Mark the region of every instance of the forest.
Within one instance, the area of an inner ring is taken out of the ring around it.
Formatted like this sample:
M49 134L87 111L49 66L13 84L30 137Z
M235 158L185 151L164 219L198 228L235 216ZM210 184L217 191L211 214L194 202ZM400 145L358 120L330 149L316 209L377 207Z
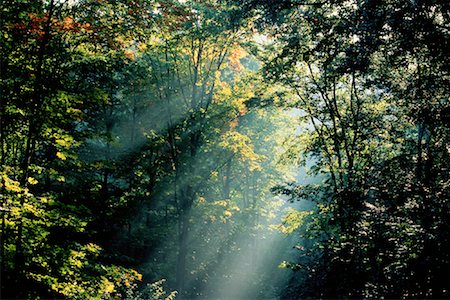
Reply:
M0 299L86 299L169 300L178 299L235 300L274 299L450 299L450 1L440 0L1 0L0 15Z

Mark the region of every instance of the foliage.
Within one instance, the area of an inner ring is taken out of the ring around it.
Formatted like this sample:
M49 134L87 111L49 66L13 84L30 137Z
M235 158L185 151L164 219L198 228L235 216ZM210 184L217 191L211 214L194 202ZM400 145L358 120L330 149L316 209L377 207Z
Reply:
M279 297L281 286L262 265L272 266L270 259L284 260L280 267L297 270L283 295L287 298L448 298L450 190L449 166L449 60L448 3L444 1L296 1L290 0L200 1L144 0L16 1L4 0L1 9L0 171L1 295L10 298L141 299L208 298L245 294L225 294L229 284L245 285L259 297ZM277 256L290 246L290 239L298 240L296 261ZM264 240L278 240L273 228L288 236L271 249L263 249ZM243 279L230 261L239 262L239 268L256 274ZM281 199L290 200L290 209L283 206Z
M325 179L321 184L300 186L292 185L276 187L276 191L295 199L308 199L316 203L316 210L305 224L301 232L312 241L300 251L299 263L286 264L295 269L302 269L303 275L286 294L287 298L321 297L330 298L353 297L448 297L448 256L442 252L449 247L447 235L448 228L442 227L448 217L448 176L445 170L448 163L448 152L440 141L448 140L448 131L442 119L448 103L446 87L448 83L448 53L442 50L448 42L448 28L442 26L448 12L448 5L443 2L418 2L410 3L366 1L339 1L331 2L311 1L304 3L293 1L246 1L247 7L268 13L260 15L260 23L265 26L272 25L267 34L274 37L273 47L275 54L266 57L265 74L267 80L282 83L288 90L287 106L299 108L299 121L305 125L297 139L291 139L293 151L300 151L300 163L304 164L313 159L312 173Z
M153 300L173 300L176 296L176 292L172 292L168 294L163 288L165 280L163 279L156 282L145 285L147 286L143 290L139 291L137 290L137 286L134 286L134 289L128 289L126 295L126 299L135 300L142 300L146 299Z

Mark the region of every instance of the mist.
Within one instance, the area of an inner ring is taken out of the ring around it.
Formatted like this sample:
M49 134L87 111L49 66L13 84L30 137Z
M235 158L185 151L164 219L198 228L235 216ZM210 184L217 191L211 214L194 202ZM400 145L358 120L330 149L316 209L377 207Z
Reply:
M250 112L240 118L233 130L243 135L249 135L253 140L244 140L242 147L247 147L252 155L240 153L241 149L230 149L235 141L230 144L224 140L224 134L232 118L225 118L220 110L209 117L223 123L221 131L206 138L194 155L182 154L174 161L169 147L164 143L157 148L158 157L166 157L167 168L177 171L154 183L154 192L141 199L125 230L120 230L111 243L116 251L120 251L127 256L136 256L139 260L138 270L144 275L143 285L166 278L166 289L170 291L177 290L179 299L279 299L294 274L292 270L280 267L283 261L295 261L298 252L296 248L302 241L299 233L288 235L277 230L289 208L306 211L312 209L311 203L304 201L291 202L285 197L276 195L271 188L288 180L298 184L314 182L314 178L307 174L308 167L286 166L281 161L285 150L285 139L299 130L296 126L288 126L298 117L298 113L269 108L265 110ZM87 144L86 152L91 160L120 160L139 152L136 162L151 159L142 150L154 140L168 135L170 131L191 119L192 112L180 98L173 98L143 108L129 118L118 106L109 140L93 140ZM186 252L186 272L182 292L176 279L177 269L180 252ZM180 199L187 193L191 193L193 198L189 208L183 208ZM147 104L152 94L132 95L133 99ZM181 244L180 237L183 226L187 226L185 241ZM127 240L141 239L142 244L133 245L127 244ZM180 134L178 138L180 146L190 134ZM131 102L120 93L115 96L124 103ZM209 125L204 123L188 130L194 131ZM130 196L143 187L138 186L128 192ZM217 189L205 189L205 185L217 185ZM273 139L268 139L262 134L271 133ZM145 169L133 170L131 165L131 172L145 172Z

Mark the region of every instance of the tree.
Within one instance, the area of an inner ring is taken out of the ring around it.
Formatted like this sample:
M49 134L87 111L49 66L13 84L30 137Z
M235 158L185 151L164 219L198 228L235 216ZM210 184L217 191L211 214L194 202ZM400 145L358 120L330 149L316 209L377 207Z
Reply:
M78 42L91 33L90 23L75 16L79 6L53 1L43 2L21 1L17 3L6 3L2 10L2 43L1 144L2 234L1 245L2 295L8 297L63 296L75 298L98 298L113 294L118 295L132 282L141 278L136 271L118 266L99 263L100 247L91 242L86 230L90 212L89 208L80 204L79 199L73 197L70 187L82 163L78 159L78 149L88 134L82 127L86 116L82 110L96 104L95 99L91 103L86 91L74 91L72 83L74 72L73 58L79 58L80 52L75 51Z
M308 198L318 202L317 211L312 215L308 231L314 242L316 250L306 249L305 255L315 255L313 260L303 259L293 268L305 270L304 280L299 297L403 297L407 296L430 297L443 297L447 290L442 265L448 266L448 258L430 249L443 246L448 240L429 227L432 222L441 234L446 231L438 220L449 214L440 195L448 192L447 177L442 172L448 158L436 154L446 152L438 141L448 139L440 117L430 119L429 112L441 116L446 109L445 92L448 56L442 50L448 42L447 28L442 23L447 17L448 5L442 2L401 3L365 1L324 3L315 1L304 3L289 1L247 1L246 6L268 11L267 18L262 17L260 25L275 24L272 31L277 43L276 54L265 68L268 79L281 82L291 91L289 104L302 110L301 117L309 125L298 141L304 155L311 155L315 160L315 172L326 175L326 181L320 186L311 186L279 188L280 192L300 198ZM433 87L425 83L431 80L436 83ZM309 281L310 291L304 288ZM433 215L437 218L434 222L429 217Z

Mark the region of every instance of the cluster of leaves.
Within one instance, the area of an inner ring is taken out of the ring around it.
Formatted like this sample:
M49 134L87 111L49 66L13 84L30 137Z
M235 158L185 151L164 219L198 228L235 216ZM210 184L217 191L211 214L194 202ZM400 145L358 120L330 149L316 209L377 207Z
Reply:
M110 214L115 208L103 208L96 211L92 200L99 196L95 189L96 181L80 190L81 178L98 170L98 164L85 161L80 155L87 138L95 134L92 127L96 120L94 109L102 105L105 98L107 83L101 73L104 69L94 70L99 60L104 60L106 69L125 65L128 60L121 49L105 45L91 37L96 34L105 37L109 33L100 26L109 22L104 18L91 19L93 12L107 16L107 10L113 11L112 3L91 3L87 2L67 3L56 1L7 1L2 4L1 29L2 35L1 60L1 177L1 279L2 297L29 297L64 296L69 298L94 299L120 297L131 284L140 280L142 276L136 271L104 260L95 229L89 224L97 222L105 214ZM125 29L121 34L128 35Z
M234 239L242 231L255 239L260 216L272 217L269 186L284 176L275 164L285 120L278 110L256 112L246 101L258 96L260 80L247 74L246 70L255 69L256 61L245 51L244 42L249 28L236 16L237 8L221 1L133 1L93 0L71 1L4 1L1 13L1 87L0 136L1 246L2 296L24 298L37 297L64 297L78 299L128 298L133 299L174 299L176 292L165 294L160 278L168 278L169 287L186 296L201 295L196 289L187 290L186 281L198 288L210 277L225 276L228 269L217 275L215 269L221 262L220 253L239 253ZM198 247L221 248L218 256L196 255L192 240ZM140 280L154 283L140 290ZM203 234L194 235L206 225L209 229Z
M204 288L210 281L230 277L225 258L240 254L240 243L258 240L259 228L269 223L278 204L268 189L290 175L276 161L309 164L322 183L280 186L274 189L292 200L304 198L316 204L313 213L291 209L277 228L286 234L301 230L307 239L297 262L282 266L304 271L286 292L287 297L448 297L449 244L448 231L450 181L448 78L448 5L446 1L300 1L282 0L214 1L130 0L36 1L5 1L1 13L0 191L2 295L9 297L128 298L173 299L176 294L163 291L161 278L168 278L168 285L184 297L213 297ZM264 49L251 45L252 17L256 25L268 30ZM253 72L259 63L246 52L260 50L264 81ZM292 126L292 117L282 113L291 107L300 124ZM138 292L138 281L156 282ZM262 290L267 277L261 276L255 284ZM280 141L289 131L290 137L283 145ZM285 156L279 156L280 149L289 149Z
M298 108L300 120L304 125L301 133L290 142L300 162L312 164L311 172L323 181L319 184L299 186L295 184L275 189L293 199L306 199L318 204L315 213L309 216L301 232L312 240L302 247L298 263L285 264L303 272L296 277L285 296L292 298L391 297L447 298L449 292L448 219L450 215L449 203L449 151L448 108L449 60L447 48L449 43L449 5L444 1L399 2L395 1L251 1L245 1L259 16L262 25L271 24L267 34L275 41L270 46L275 55L266 58L265 75L268 81L281 83L290 91L285 98L288 106Z

